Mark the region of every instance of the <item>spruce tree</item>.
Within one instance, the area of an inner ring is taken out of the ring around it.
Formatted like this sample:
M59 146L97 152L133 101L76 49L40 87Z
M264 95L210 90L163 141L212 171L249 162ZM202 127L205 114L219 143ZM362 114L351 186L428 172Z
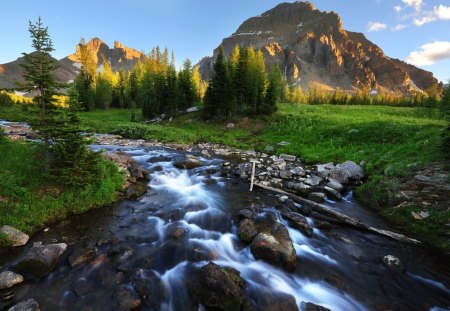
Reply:
M442 147L443 152L446 159L450 159L450 86L449 86L444 90L444 94L441 100L440 106L441 112L442 115L447 122L447 126L444 130L443 134Z
M20 90L28 92L33 91L38 93L33 100L39 109L40 115L37 121L33 125L38 131L44 143L45 166L47 171L49 171L50 159L50 151L52 135L55 131L57 106L55 105L57 101L56 97L59 93L59 89L65 87L65 84L56 82L55 71L58 66L55 61L49 54L54 51L53 45L48 32L48 27L44 27L40 17L36 23L29 22L29 32L32 39L32 46L35 51L29 54L23 52L25 62L21 65L24 71L23 77L25 81L18 84Z

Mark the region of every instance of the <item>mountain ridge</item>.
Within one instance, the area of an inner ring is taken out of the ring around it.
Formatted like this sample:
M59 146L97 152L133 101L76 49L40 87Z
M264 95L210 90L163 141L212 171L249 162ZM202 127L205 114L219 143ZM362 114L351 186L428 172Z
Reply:
M275 64L285 73L286 80L292 85L300 85L305 89L309 87L312 82L330 89L361 90L373 90L392 93L411 93L415 91L424 91L439 83L432 73L385 55L382 49L367 39L363 33L348 31L342 28L342 20L336 12L326 12L315 9L312 3L300 1L290 3L282 3L258 16L249 18L240 25L236 32L222 41L221 45L226 55L230 55L236 45L247 47L251 46L263 52L268 67ZM218 53L219 47L214 50L212 57L205 57L198 64L203 78L207 79L211 76L214 60Z
M112 69L117 71L121 69L130 70L139 60L144 58L145 54L134 49L123 45L123 44L115 40L112 49L98 37L94 37L86 43L88 49L91 53L98 66L101 68L103 61L101 56L104 55L111 64ZM79 59L80 48L80 44L76 44L74 53L59 60L53 58L54 61L58 63L59 67L55 73L56 79L60 82L70 82L74 80L78 73L81 67ZM17 82L23 81L23 71L20 64L24 63L24 57L22 56L11 62L0 65L0 88L14 88Z

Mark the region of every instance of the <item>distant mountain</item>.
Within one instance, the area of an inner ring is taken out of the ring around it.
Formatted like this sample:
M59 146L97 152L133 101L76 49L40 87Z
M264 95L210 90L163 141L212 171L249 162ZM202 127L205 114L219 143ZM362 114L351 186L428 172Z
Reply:
M141 59L145 57L143 53L131 48L123 46L120 42L116 41L114 43L114 47L111 48L101 40L98 38L92 38L87 44L88 49L97 61L99 68L101 68L103 62L101 55L104 55L110 62L113 70L118 70L122 69L129 70ZM79 45L76 45L76 52L60 60L54 60L59 64L59 68L56 71L56 77L59 82L70 82L76 77L81 67L79 60ZM0 65L0 88L7 88L14 87L16 82L23 81L23 71L20 64L24 62L24 57L21 57L12 62Z
M268 66L275 64L284 72L286 78L291 84L300 85L307 89L312 81L330 89L360 90L367 89L398 93L406 93L416 90L426 90L439 81L431 73L387 56L378 46L371 42L361 33L347 31L342 28L342 22L338 14L319 11L309 2L298 1L294 3L283 3L257 17L253 17L245 21L233 35L221 41L226 55L230 55L236 45L247 47L251 46L262 51ZM199 62L199 69L204 79L209 79L213 70L213 64L218 52L218 47L214 52L212 57L206 57Z

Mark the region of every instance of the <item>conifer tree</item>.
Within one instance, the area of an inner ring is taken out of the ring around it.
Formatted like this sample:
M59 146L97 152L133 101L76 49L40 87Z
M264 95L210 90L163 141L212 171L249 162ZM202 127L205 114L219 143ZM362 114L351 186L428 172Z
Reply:
M441 100L440 107L442 115L445 119L447 122L447 126L443 133L442 148L444 155L446 159L450 159L450 86L449 86L444 90L444 94Z
M54 50L53 45L48 32L48 27L44 27L40 17L36 23L29 22L29 32L32 39L32 45L34 52L29 54L23 53L26 62L21 65L24 71L24 77L25 82L19 84L19 89L26 92L35 91L38 93L33 99L40 111L40 115L34 127L38 130L40 135L44 142L44 149L46 170L49 171L50 159L50 151L52 135L56 123L55 118L57 108L55 104L57 100L55 96L59 94L59 89L65 87L65 84L56 82L55 71L58 66L50 54Z

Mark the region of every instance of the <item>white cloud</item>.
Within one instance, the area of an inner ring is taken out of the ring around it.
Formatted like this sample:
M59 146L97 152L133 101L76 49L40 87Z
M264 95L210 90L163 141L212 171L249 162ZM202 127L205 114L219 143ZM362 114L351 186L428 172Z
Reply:
M393 31L398 31L402 30L406 28L406 26L402 24L398 24L390 29Z
M401 12L402 8L400 5L396 5L395 7L394 5L394 9L397 13Z
M436 17L432 14L428 14L428 15L420 17L421 18L415 18L414 20L414 24L419 27L420 27L428 23L430 23L436 20Z
M419 27L437 20L450 20L450 7L447 7L443 5L438 5L440 6L434 6L433 11L423 12L425 13L421 16L416 18L414 18L414 24Z
M421 9L423 4L423 0L402 0L403 3L408 6L413 7L414 7L416 11L421 11Z
M450 20L450 6L448 7L447 7L443 5L439 5L437 8L435 5L434 9L434 13L437 18L443 20Z
M410 55L406 58L406 62L418 66L425 66L432 65L441 60L450 59L450 42L446 41L434 41L436 42L429 43L421 46L419 51L414 51L410 53Z
M375 32L383 30L387 28L387 25L383 23L375 22L369 22L368 25L368 31L371 32Z

